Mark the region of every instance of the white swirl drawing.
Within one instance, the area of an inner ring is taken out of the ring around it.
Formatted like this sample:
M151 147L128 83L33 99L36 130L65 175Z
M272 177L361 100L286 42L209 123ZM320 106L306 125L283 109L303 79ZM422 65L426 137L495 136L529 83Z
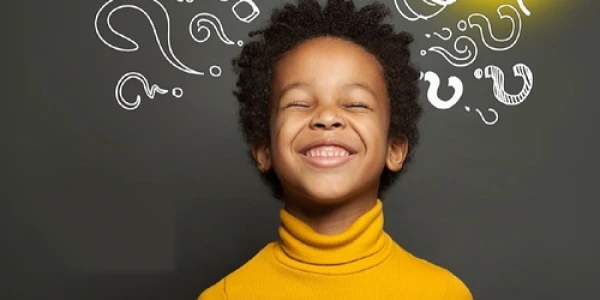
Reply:
M446 100L440 99L438 95L438 90L440 86L440 79L438 75L433 72L429 71L424 74L423 79L430 84L427 91L427 97L429 102L435 107L443 110L448 109L454 106L461 98L463 94L464 89L462 81L457 77L453 76L449 77L448 82L448 87L454 89L454 92L450 99Z
M498 7L497 12L501 19L509 19L512 25L510 34L504 38L499 38L494 35L493 32L491 23L488 17L479 13L474 13L468 16L468 23L470 28L477 27L479 30L483 44L490 49L496 51L505 51L511 49L518 41L520 37L522 29L522 20L519 11L514 6L508 5L502 5ZM474 19L479 19L483 19L486 24L487 34L494 42L500 44L495 46L491 44L485 33L486 32L480 24L474 22ZM509 14L503 13L504 10L514 13L515 17L514 17Z
M447 41L452 38L453 34L452 30L447 27L442 28L442 31L447 32L448 35L447 36L443 36L439 33L438 32L434 32L433 35L434 35L445 41ZM426 34L425 35L427 38L431 38L432 35L430 34Z
M114 13L120 10L129 8L140 11L147 18L150 23L157 43L161 52L166 60L177 69L186 73L196 75L204 75L204 73L193 69L185 65L175 56L171 43L171 38L170 17L165 7L158 0L109 0L98 11L95 18L95 26L96 34L104 44L115 50L123 52L136 52L139 48L138 44L133 40L125 35L114 29L111 23L111 18ZM116 43L108 41L111 36L104 35L99 28L99 20L106 20L108 27L112 34L129 43L129 46L118 46ZM160 27L160 34L154 20L150 15L159 18L163 21L164 25ZM132 2L136 4L120 4L125 2ZM146 11L151 11L150 14Z
M135 72L130 72L123 75L119 80L115 88L115 97L119 105L123 108L130 111L138 108L141 103L141 96L137 94L135 102L128 102L124 97L122 93L125 85L130 79L135 79L141 82L144 88L145 93L150 99L154 99L154 98L157 93L163 95L168 93L169 91L161 88L155 84L151 86L148 81L141 73ZM183 89L176 87L171 92L174 97L179 98L183 97Z
M490 126L496 124L499 118L499 116L496 110L492 108L488 108L488 111L493 113L494 115L494 119L490 121L485 118L482 113L477 107L475 110L479 115L481 119L485 124ZM466 106L465 105L465 109L468 113L470 111L470 107Z
M211 29L203 23L207 23L211 25L213 29L217 34L220 40L225 44L230 45L234 45L235 43L227 37L220 19L211 13L204 12L198 14L194 16L190 22L189 26L189 30L190 34L194 40L199 43L202 43L209 39L211 35ZM198 37L198 33L201 31L205 31L205 37ZM237 43L238 46L243 46L243 41L239 40Z
M533 73L527 65L520 63L513 65L513 72L515 77L521 77L524 82L520 92L516 94L507 93L504 89L504 74L502 70L496 66L492 65L485 67L484 71L480 69L475 70L474 74L477 79L481 79L484 72L486 79L487 78L491 78L493 82L493 94L498 101L509 106L515 106L521 104L529 95L533 87Z
M432 18L440 14L444 9L450 5L455 3L458 0L420 0L425 4L430 7L427 12L417 12L413 7L414 5L409 4L409 0L394 0L395 5L399 13L406 19L410 21L423 20L427 20Z
M440 54L447 62L456 67L465 67L470 65L477 59L478 53L478 49L477 45L471 37L465 36L461 36L456 38L453 45L454 50L460 55L464 56L458 56L452 53L444 48L440 46L433 46L426 50L421 50L420 55L425 56L429 52L434 52ZM459 45L462 41L466 42L464 47L462 49Z

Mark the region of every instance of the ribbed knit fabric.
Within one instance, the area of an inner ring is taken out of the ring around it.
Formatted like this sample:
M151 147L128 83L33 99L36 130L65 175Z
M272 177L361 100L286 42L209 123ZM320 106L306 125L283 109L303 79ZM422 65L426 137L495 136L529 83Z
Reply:
M382 209L382 202L378 199L374 207L355 221L348 229L338 235L321 235L282 208L280 212L281 224L279 228L280 239L267 245L245 264L206 290L199 296L198 300L325 300L364 300L368 299L379 300L472 300L472 295L463 282L446 269L414 256L395 243L383 229L384 220Z

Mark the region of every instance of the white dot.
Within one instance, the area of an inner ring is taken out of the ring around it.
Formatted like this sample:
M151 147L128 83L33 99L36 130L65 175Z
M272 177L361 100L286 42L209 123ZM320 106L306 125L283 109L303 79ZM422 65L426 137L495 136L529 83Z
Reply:
M469 106L465 106L465 110L468 112L470 112L470 107Z
M465 20L460 20L457 24L457 28L461 31L465 31L467 28L467 24Z
M243 46L244 42L241 40L240 39L237 43L238 46L241 47Z
M181 98L183 95L183 89L182 89L178 87L172 90L172 95L177 98Z
M186 0L187 3L191 3L195 0Z
M222 71L220 67L215 65L216 66L211 66L209 70L211 75L214 77L218 77L221 76Z
M483 72L481 68L477 68L474 72L474 76L478 79L481 79L483 75Z
M424 35L428 38L431 38L431 34L426 34Z
M425 51L427 50L421 50L420 52L421 56L425 56L427 52Z

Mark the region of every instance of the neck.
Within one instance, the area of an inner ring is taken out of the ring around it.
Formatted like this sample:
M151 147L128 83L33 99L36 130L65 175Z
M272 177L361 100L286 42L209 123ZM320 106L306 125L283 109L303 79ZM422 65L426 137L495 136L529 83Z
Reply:
M291 215L302 221L310 227L317 233L325 235L334 235L345 231L361 216L374 207L377 202L377 197L371 195L366 197L362 197L358 199L340 201L333 205L306 204L302 205L297 201L286 201L285 208Z

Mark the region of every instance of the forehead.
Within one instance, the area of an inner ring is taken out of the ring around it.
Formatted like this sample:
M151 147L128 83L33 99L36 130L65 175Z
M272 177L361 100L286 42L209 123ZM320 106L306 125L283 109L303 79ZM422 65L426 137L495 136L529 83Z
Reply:
M299 82L314 86L315 88L340 86L350 83L364 83L375 89L382 89L385 94L385 85L383 69L377 58L362 47L350 41L332 37L319 37L304 42L291 49L278 60L274 67L273 86L275 90L287 84Z

